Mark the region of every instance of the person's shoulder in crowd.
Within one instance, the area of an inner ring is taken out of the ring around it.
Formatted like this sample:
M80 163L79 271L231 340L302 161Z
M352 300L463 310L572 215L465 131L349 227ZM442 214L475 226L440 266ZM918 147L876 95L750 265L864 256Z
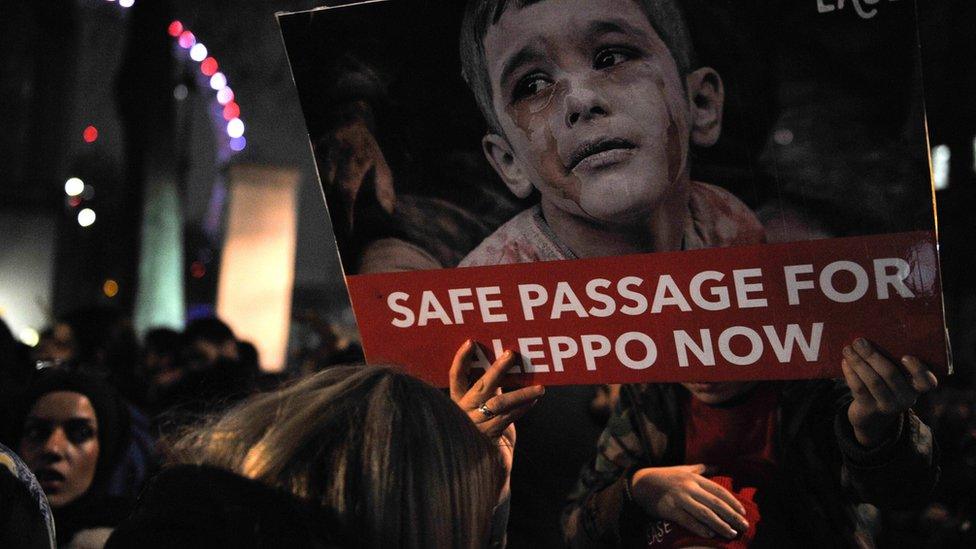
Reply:
M138 507L128 520L116 529L106 545L106 549L136 548L143 549L170 547L214 547L269 548L273 547L308 548L337 547L342 546L329 538L328 517L314 511L313 507L285 492L225 470L207 466L177 465L165 469L149 482L141 497Z

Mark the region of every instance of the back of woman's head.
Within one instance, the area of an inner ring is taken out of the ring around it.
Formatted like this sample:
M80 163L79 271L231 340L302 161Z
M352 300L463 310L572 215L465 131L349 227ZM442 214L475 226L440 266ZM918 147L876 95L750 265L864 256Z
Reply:
M469 547L484 545L504 474L496 447L476 429L463 412L440 391L414 378L386 367L349 366L329 369L279 391L256 396L208 424L187 434L172 447L171 461L218 466L289 491L320 506L341 531L344 546Z

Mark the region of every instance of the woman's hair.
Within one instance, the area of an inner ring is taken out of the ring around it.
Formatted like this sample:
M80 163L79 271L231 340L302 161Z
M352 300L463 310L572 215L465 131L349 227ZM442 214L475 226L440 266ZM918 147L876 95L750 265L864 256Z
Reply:
M485 545L492 515L504 477L498 450L445 394L421 381L388 367L342 366L325 370L278 391L256 395L228 412L182 435L169 448L169 462L216 466L290 492L317 505L340 527L344 545L380 547L473 547Z

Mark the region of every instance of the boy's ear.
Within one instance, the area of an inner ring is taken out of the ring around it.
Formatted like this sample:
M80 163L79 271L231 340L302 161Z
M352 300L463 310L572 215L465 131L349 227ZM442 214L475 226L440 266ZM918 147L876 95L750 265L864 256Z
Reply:
M489 133L482 140L482 145L486 158L514 195L520 198L525 198L529 196L533 189L532 183L523 169L519 160L515 157L507 140L501 135Z
M704 67L691 72L686 78L687 91L691 116L690 122L691 142L699 146L711 146L717 141L721 133L722 117L724 101L724 88L720 75L713 69L709 67Z

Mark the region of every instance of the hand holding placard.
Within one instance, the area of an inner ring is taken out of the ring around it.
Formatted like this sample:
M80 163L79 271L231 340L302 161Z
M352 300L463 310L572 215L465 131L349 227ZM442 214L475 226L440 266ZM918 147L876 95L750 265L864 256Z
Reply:
M848 417L858 442L864 446L871 447L888 438L903 413L913 406L919 396L937 387L938 383L936 376L923 363L913 356L904 356L901 361L905 368L899 368L867 341L859 337L852 346L845 346L842 367L845 378L854 398L848 410Z
M491 439L497 439L507 476L511 474L516 436L514 421L528 411L545 392L545 388L539 385L528 387L505 393L500 389L500 379L514 364L515 355L510 351L501 354L479 379L472 384L469 379L477 345L470 338L460 347L455 355L449 374L451 399L464 411L483 434ZM503 498L508 488L507 478L503 491Z

